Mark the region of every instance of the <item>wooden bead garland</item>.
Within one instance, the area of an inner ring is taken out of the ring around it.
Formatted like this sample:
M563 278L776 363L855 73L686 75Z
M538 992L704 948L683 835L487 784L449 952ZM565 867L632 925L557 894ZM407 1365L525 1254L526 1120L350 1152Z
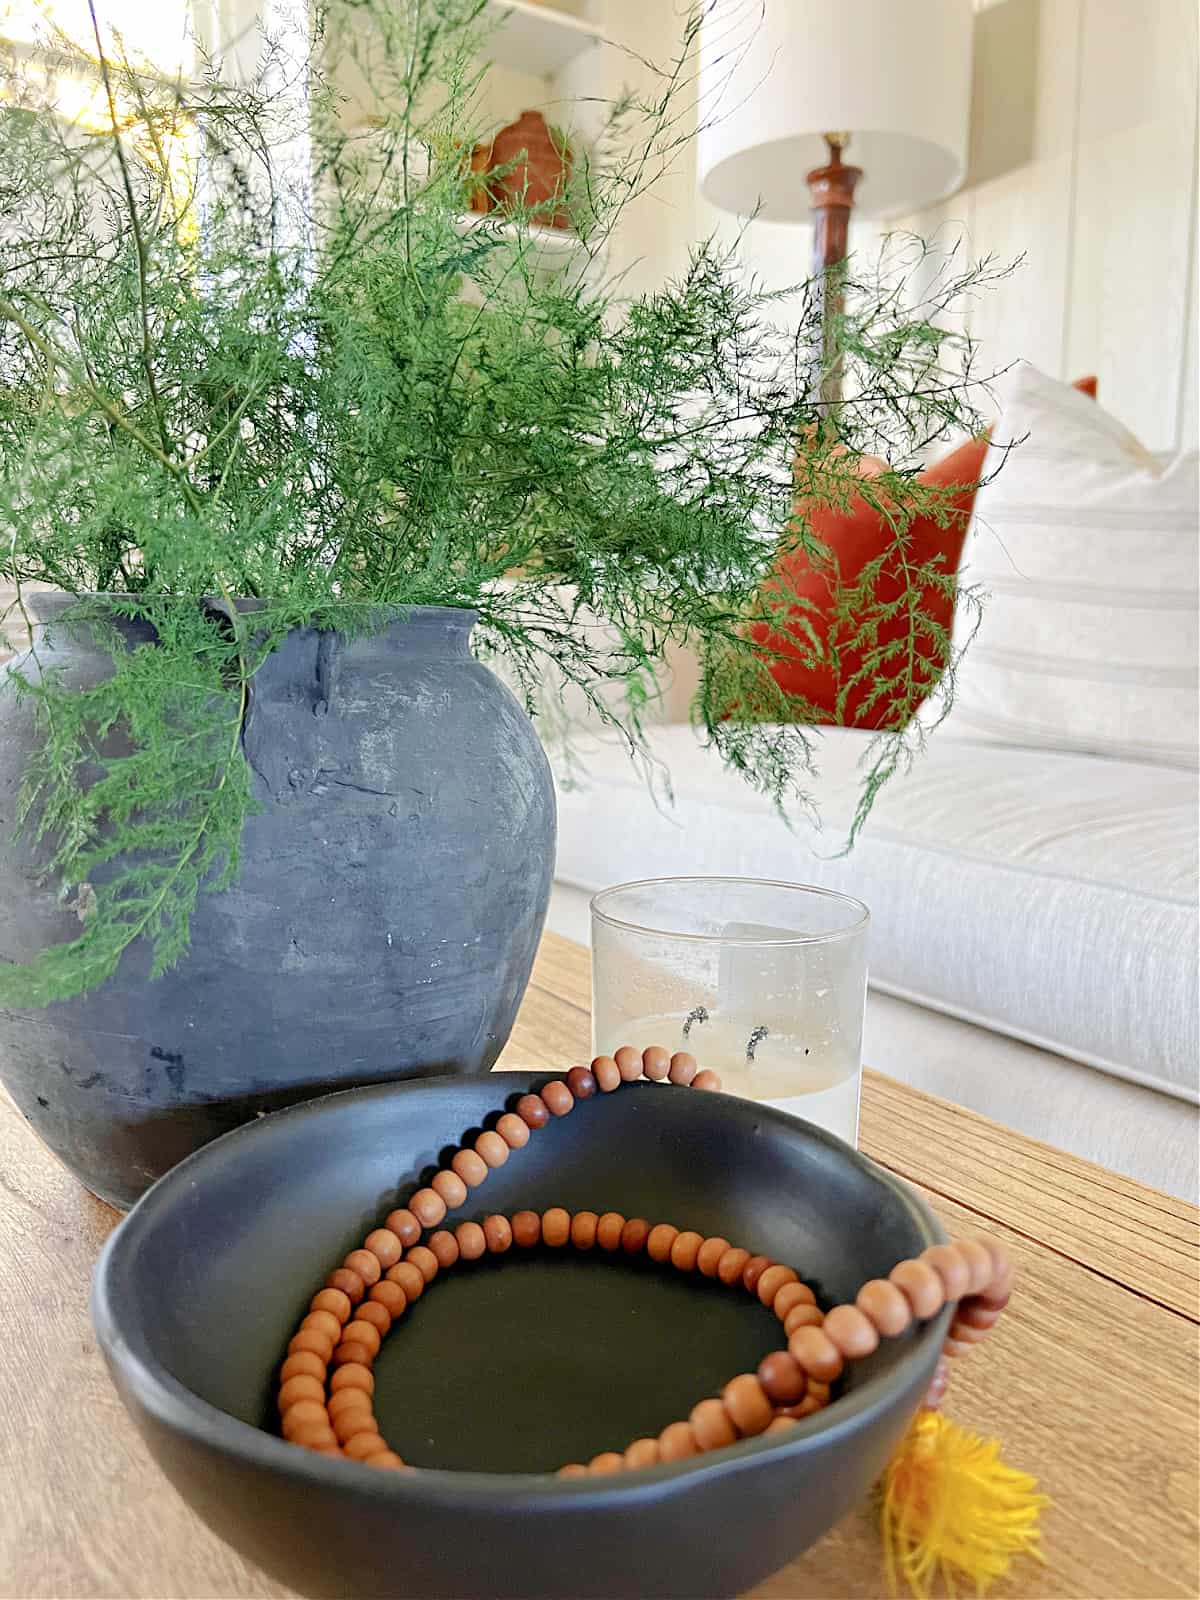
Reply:
M871 1354L880 1342L938 1314L947 1302L959 1302L925 1405L939 1406L948 1380L947 1356L962 1355L985 1336L1009 1300L1014 1271L1000 1247L987 1239L934 1246L860 1288L855 1301L822 1313L811 1290L793 1268L714 1237L612 1212L523 1211L442 1227L447 1215L550 1121L571 1114L577 1103L616 1089L640 1076L702 1091L720 1090L720 1080L684 1052L624 1047L526 1095L439 1172L349 1253L314 1295L280 1369L278 1400L283 1438L305 1448L383 1469L412 1470L382 1437L374 1415L372 1366L391 1327L441 1271L491 1255L543 1246L635 1254L643 1251L670 1271L695 1272L754 1295L781 1323L786 1345L765 1355L755 1373L740 1374L658 1435L559 1469L559 1476L608 1475L675 1461L762 1434L782 1432L827 1406L846 1362Z

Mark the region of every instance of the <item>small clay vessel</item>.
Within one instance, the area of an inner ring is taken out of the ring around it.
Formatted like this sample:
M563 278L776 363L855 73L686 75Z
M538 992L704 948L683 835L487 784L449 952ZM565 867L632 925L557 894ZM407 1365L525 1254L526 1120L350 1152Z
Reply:
M529 211L539 225L566 228L570 227L570 216L563 204L572 161L570 147L556 143L542 113L526 109L515 122L500 130L491 146L491 168L504 169L489 181L489 188L496 204L505 209L515 201Z

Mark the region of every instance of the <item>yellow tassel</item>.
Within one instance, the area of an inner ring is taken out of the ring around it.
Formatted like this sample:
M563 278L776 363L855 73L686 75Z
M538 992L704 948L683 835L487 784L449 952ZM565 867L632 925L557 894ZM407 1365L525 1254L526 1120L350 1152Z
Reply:
M981 1596L992 1582L1007 1576L1012 1558L1025 1553L1040 1560L1038 1516L1048 1497L1038 1493L1035 1478L1010 1468L1000 1459L998 1442L985 1440L954 1424L938 1411L921 1410L880 1481L881 1525L888 1579L894 1594L902 1577L917 1597L928 1597L933 1580L939 1573L952 1595L955 1576L966 1577Z

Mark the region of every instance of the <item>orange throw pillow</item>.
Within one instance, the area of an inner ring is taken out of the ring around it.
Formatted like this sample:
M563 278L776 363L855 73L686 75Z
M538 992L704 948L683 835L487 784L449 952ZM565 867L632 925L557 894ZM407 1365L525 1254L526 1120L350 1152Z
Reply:
M876 509L856 496L845 510L802 503L797 509L807 516L813 533L831 552L832 564L816 566L800 549L783 556L780 569L789 594L810 603L789 605L789 614L806 622L779 632L765 624L753 625L752 638L778 654L769 663L769 671L781 689L819 708L818 721L872 729L895 727L899 718L886 693L867 706L873 686L867 681L851 689L840 718L837 705L839 688L862 668L862 652L841 647L838 670L829 662L810 662L812 647L808 627L824 647L836 640L836 592L856 584L866 566L890 547L893 532ZM957 490L944 502L950 517L943 527L931 516L915 516L909 527L908 561L915 566L936 561L948 575L957 571L988 446L989 434L964 442L920 474L917 481L924 486ZM941 589L925 589L921 607L929 619L949 631L953 618L953 597ZM885 564L873 586L877 604L898 600L905 592L904 573ZM881 621L875 643L880 647L904 638L907 630L903 617ZM1097 386L1095 376L1079 379L1075 386L1095 398ZM907 706L903 721L918 708Z

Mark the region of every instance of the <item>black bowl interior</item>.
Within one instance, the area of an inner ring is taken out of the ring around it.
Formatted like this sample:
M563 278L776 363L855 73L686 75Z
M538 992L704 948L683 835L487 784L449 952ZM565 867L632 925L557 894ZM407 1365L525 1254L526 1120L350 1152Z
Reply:
M180 1165L145 1197L114 1236L98 1270L96 1303L99 1332L116 1366L136 1367L143 1396L157 1410L198 1410L170 1381L232 1418L274 1432L273 1390L286 1343L326 1273L394 1206L537 1079L496 1074L489 1079L396 1084L338 1094L275 1115L220 1139ZM377 1364L376 1412L392 1446L415 1465L501 1473L541 1473L656 1432L783 1342L779 1325L751 1296L641 1259L514 1248L509 1254L442 1274L390 1334ZM454 1221L528 1208L609 1209L720 1236L794 1266L826 1305L852 1298L860 1285L941 1236L927 1210L903 1185L808 1124L728 1097L640 1084L588 1102L540 1132L472 1195ZM843 1387L856 1391L896 1366L929 1331L890 1342L850 1370Z

